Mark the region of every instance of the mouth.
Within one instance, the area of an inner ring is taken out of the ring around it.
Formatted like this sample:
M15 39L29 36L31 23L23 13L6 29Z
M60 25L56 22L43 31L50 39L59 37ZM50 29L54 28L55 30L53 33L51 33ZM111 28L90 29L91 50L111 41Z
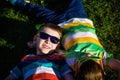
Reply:
M51 49L50 48L48 45L44 44L43 43L43 48L47 49Z

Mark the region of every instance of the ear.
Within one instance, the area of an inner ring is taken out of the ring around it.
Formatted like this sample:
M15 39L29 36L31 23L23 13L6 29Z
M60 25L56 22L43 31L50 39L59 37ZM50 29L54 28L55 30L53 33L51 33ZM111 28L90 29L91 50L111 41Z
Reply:
M29 48L35 48L36 46L36 44L37 36L35 35L34 34L33 41L29 41L27 44Z
M37 45L36 44L37 40L37 35L34 35L33 40L33 44Z

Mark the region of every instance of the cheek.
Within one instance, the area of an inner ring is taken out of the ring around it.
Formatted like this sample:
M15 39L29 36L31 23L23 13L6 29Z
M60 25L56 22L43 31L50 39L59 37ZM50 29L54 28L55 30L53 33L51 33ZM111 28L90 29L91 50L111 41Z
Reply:
M39 49L40 47L43 43L45 41L38 39L37 38L36 44Z
M51 45L52 49L57 49L57 44L53 44Z

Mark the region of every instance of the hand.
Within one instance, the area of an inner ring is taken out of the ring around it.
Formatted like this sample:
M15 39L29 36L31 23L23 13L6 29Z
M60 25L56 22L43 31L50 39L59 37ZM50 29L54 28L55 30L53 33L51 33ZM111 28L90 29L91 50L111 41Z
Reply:
M14 4L15 6L15 2L18 0L9 0L13 6Z
M36 44L32 41L29 41L27 44L29 48L35 48Z
M30 0L25 0L26 3L30 3Z
M120 61L115 59L110 59L108 63L108 67L112 69L111 70L117 71L118 73L118 80L120 80Z
M18 4L25 3L25 1L23 0L8 0L10 1L12 5L16 5L16 1L17 3Z

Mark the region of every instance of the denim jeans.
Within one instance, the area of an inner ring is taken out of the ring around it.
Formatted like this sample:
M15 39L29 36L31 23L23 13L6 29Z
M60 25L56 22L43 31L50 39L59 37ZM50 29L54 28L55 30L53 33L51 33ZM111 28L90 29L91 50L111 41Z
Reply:
M71 2L67 10L64 14L66 14L66 16L68 19L73 18L87 18L87 15L84 9L84 7L82 3L82 0L71 0Z
M35 5L31 3L26 4L25 7L25 11L31 15L31 16L36 18L43 22L50 22L57 23L55 24L61 23L72 18L87 18L87 15L84 9L84 7L82 3L82 0L71 0L70 5L69 3L68 9L64 12L66 13L58 14L54 12L56 11L53 11L44 7Z

